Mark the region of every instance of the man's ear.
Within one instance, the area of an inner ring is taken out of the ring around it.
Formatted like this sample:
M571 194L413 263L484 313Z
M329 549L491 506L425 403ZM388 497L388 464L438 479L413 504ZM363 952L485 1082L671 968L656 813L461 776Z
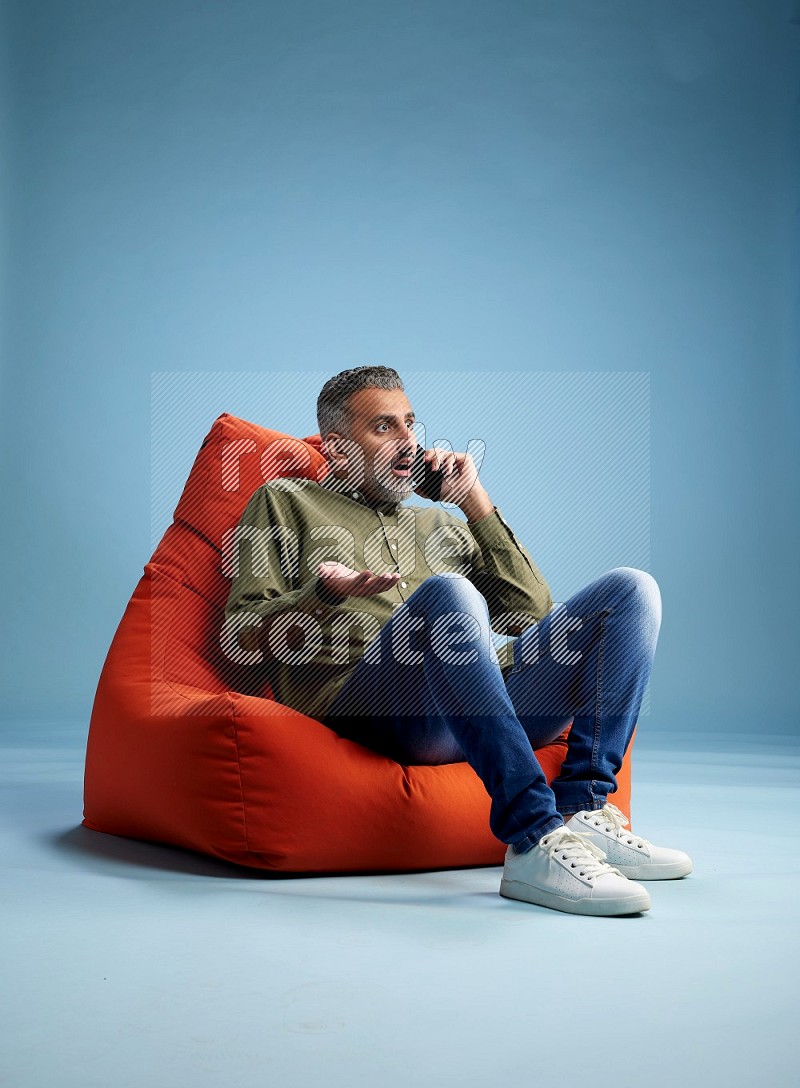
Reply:
M323 453L333 468L337 466L342 467L347 464L348 456L348 444L342 435L337 432L333 431L328 433L322 441L321 445Z

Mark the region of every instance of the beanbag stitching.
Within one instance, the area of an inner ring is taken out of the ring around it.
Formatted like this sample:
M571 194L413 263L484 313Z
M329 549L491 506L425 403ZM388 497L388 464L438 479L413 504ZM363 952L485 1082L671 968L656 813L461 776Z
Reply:
M159 677L160 682L167 686L174 694L186 700L193 701L193 698L177 689L174 683L168 676L166 666L167 652L170 646L173 635L174 625L177 611L178 601L173 603L168 627L165 634L163 647L159 662L160 666ZM182 588L192 589L172 576L163 568L155 564L149 563L147 567ZM205 689L195 689L203 690L205 694L217 697L216 693L205 691ZM150 605L152 610L152 594L151 592Z
M227 692L227 697L230 709L231 721L233 727L237 758L237 767L240 785L245 844L247 850L250 851L247 817L247 807L245 801L245 797L242 772L235 704L231 693Z
M248 832L247 813L243 782L239 741L236 721L234 700L230 691L225 693L229 709L229 718L233 731L233 737L236 750L237 771L239 780L245 848L250 851ZM173 682L167 675L166 664L167 652L172 638L178 602L174 602L168 626L164 640L163 653L160 664L160 681L165 685L177 696L188 701L195 701L192 697L178 690ZM147 564L150 568L177 585L182 584L156 564ZM217 696L210 692L206 694Z
M224 414L216 419L206 438L200 447L201 451L208 443L209 445L221 435L224 426L222 422ZM207 464L205 473L200 491L200 502L204 507L207 501L209 480L212 464L210 459ZM179 501L179 507L183 497L182 495Z

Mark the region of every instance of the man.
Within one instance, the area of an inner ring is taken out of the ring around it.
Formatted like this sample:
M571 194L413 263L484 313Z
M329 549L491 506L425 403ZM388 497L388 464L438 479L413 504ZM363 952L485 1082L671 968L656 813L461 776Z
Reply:
M651 575L625 566L611 570L555 609L546 580L488 495L469 453L425 449L424 460L441 472L441 500L457 504L467 522L439 507L408 508L401 502L420 487L414 413L396 370L366 365L339 373L323 386L316 408L329 473L321 481L275 480L259 488L248 503L233 541L238 562L226 611L225 635L263 661L278 700L313 716L339 733L407 764L469 761L491 796L490 827L507 847L500 893L507 897L573 913L600 915L635 914L651 908L648 892L637 880L676 878L691 872L691 860L681 851L658 847L624 829L627 819L608 799L631 737L652 665L661 617L659 589ZM572 721L567 754L559 774L549 787L533 751L557 737ZM497 654L492 630L516 636Z

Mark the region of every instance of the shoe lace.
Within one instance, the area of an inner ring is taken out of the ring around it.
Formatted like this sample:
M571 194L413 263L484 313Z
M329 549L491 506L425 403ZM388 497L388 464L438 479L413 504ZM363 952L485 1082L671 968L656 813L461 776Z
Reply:
M619 841L624 839L627 844L643 849L652 845L648 840L634 834L630 831L626 832L624 828L629 824L629 820L621 810L610 802L606 802L603 808L596 813L599 819L605 821L606 825L602 830L611 831Z
M566 830L562 834L545 836L540 842L540 846L544 848L551 858L569 862L570 868L575 869L582 876L592 879L601 875L611 873L622 875L619 870L605 862L606 853L583 835Z

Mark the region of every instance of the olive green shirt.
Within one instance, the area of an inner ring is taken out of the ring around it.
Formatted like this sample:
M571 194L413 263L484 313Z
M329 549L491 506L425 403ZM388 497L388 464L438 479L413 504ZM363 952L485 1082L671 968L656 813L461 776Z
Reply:
M232 581L223 630L223 647L230 657L264 672L278 701L321 721L373 638L397 609L430 575L455 571L467 577L486 598L494 632L514 636L549 613L554 603L543 575L497 509L471 524L438 506L418 507L390 501L370 504L361 491L329 473L321 483L303 479L276 479L256 489L236 528L228 534L223 549L223 568ZM334 598L321 584L314 571L325 560L336 560L356 570L399 571L403 577L392 589L367 597ZM500 665L507 669L513 661L513 641L496 648Z

